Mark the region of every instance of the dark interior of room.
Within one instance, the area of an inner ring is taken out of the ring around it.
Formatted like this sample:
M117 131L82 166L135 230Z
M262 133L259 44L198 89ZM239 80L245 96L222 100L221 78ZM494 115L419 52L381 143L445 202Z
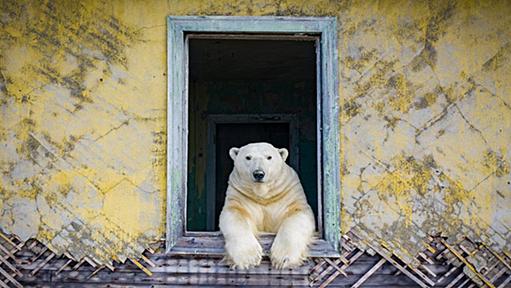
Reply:
M268 142L279 148L287 148L296 152L291 154L287 162L298 172L310 205L317 216L317 175L316 80L316 54L314 41L233 39L207 39L189 38L189 137L188 166L187 231L217 231L219 214L223 206L228 177L233 168L233 164L228 154L228 149L234 146L239 147L252 142ZM290 123L270 121L243 122L239 120L232 123L227 122L212 124L211 117L220 115L226 119L238 115L269 115L267 114L289 116L296 120L296 136L292 148L290 139L292 132ZM214 177L214 189L208 189L208 177ZM214 175L208 174L208 170L214 169Z

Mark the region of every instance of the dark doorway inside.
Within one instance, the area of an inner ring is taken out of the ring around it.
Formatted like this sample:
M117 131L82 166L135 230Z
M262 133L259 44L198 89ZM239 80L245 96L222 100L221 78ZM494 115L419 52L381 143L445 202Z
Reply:
M227 188L227 181L222 181L228 178L233 168L233 162L229 155L224 151L228 151L231 147L240 147L249 143L260 142L267 142L271 143L276 147L284 147L289 148L289 124L285 123L270 123L272 124L258 123L254 124L250 123L226 123L224 124L217 124L216 131L215 145L216 153L215 177L216 179L215 215L214 219L219 219L220 212L223 206L225 196L225 192Z
M257 38L252 39L221 37L214 39L213 35L189 35L189 81L189 117L187 205L187 217L186 226L188 231L218 231L218 215L223 207L228 177L234 166L227 152L232 147L239 147L252 142L268 142L279 148L286 148L291 152L287 162L298 172L310 205L318 217L317 164L317 127L316 56L315 39L299 39L271 37L271 39Z

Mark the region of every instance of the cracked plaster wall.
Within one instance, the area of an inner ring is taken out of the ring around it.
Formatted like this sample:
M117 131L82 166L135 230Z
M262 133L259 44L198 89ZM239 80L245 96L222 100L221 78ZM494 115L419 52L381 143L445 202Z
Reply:
M413 264L413 255L422 250L428 234L443 234L453 241L464 236L481 241L500 251L511 252L511 152L509 146L511 135L511 3L504 1L483 2L455 1L194 1L0 1L0 228L7 233L15 233L23 239L35 237L58 253L67 252L78 260L87 254L101 263L135 257L164 234L165 217L166 15L251 15L338 16L341 109L342 173L342 231L355 230L370 240L379 242Z

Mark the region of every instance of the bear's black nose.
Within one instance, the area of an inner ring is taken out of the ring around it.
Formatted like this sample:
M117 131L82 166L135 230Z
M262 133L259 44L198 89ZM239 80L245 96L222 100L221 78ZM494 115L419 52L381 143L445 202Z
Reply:
M265 174L262 170L257 170L253 172L253 176L256 181L260 181L264 178Z

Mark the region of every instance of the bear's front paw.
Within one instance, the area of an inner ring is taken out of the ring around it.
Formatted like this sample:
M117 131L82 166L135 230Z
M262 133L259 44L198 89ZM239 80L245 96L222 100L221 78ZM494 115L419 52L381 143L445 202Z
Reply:
M272 266L278 269L294 268L302 265L305 258L306 250L306 246L304 249L302 245L297 245L302 247L298 247L289 243L283 243L284 241L277 236L271 248L271 258Z
M262 257L262 248L261 246L255 237L249 238L227 241L225 246L228 260L232 263L231 267L236 268L247 269L251 267L259 265L261 261Z

